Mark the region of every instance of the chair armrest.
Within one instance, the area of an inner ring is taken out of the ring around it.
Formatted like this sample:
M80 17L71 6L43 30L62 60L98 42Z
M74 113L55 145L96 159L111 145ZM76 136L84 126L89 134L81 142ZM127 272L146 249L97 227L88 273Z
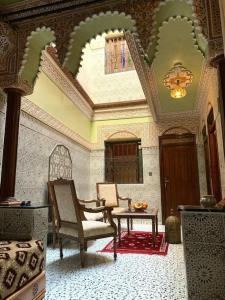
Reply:
M118 199L124 201L128 201L128 206L130 210L131 208L131 203L132 199L131 198L118 196Z
M109 210L111 211L113 208L109 207L111 208L100 206L102 207L91 208L87 208L82 205L81 205L80 209L83 211L93 213L105 212Z
M93 200L95 199L91 200L88 200L78 199L80 203L84 204L87 203L96 203L96 205L97 207L99 203L100 205L100 200Z
M98 199L101 204L102 202L102 206L105 206L106 200L107 199L101 198Z
M131 201L132 199L128 197L123 197L119 196L117 197L121 200L126 200Z

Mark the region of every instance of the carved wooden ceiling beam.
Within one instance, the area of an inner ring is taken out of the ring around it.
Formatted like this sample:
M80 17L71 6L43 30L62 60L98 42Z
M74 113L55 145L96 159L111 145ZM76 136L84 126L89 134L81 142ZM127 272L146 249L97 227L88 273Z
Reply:
M193 4L195 8L195 13L198 20L202 29L203 34L204 34L208 41L209 58L213 58L222 53L223 53L224 49L222 32L221 20L220 13L219 0L193 0Z

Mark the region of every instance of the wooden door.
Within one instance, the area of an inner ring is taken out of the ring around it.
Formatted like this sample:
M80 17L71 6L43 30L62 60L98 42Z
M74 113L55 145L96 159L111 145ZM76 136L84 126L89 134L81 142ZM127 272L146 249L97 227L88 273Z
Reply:
M184 134L180 135L167 135L159 137L160 147L160 160L161 182L162 213L163 223L170 214L170 210L173 209L174 213L178 215L177 208L178 205L199 205L200 196L199 187L198 167L197 158L197 153L195 139L195 135L191 134Z
M207 188L207 192L210 196L211 192L212 194L211 183L210 164L209 153L208 137L206 131L206 126L204 126L202 130L203 143L204 147L204 154L205 162L206 176Z
M211 178L213 195L215 196L217 201L223 200L222 199L221 189L220 178L220 171L218 153L217 138L216 134L216 130L215 121L214 123L211 127L210 124L208 129L209 135L209 142L210 160Z

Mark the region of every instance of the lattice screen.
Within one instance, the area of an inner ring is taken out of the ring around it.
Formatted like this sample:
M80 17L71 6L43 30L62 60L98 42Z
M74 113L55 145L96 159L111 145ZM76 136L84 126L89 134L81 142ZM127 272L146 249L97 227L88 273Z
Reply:
M68 179L72 179L72 162L70 154L69 149L67 148L63 145L57 145L54 149L49 158L49 180L54 180L58 178Z

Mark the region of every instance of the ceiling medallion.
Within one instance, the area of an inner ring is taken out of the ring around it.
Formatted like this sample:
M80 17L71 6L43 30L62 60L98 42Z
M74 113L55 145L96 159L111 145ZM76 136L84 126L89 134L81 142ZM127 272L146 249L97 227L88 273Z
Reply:
M165 76L163 82L166 87L170 89L170 93L171 97L175 99L179 99L185 97L187 93L186 88L192 82L193 76L192 72L183 67L181 63L175 63L174 65Z

